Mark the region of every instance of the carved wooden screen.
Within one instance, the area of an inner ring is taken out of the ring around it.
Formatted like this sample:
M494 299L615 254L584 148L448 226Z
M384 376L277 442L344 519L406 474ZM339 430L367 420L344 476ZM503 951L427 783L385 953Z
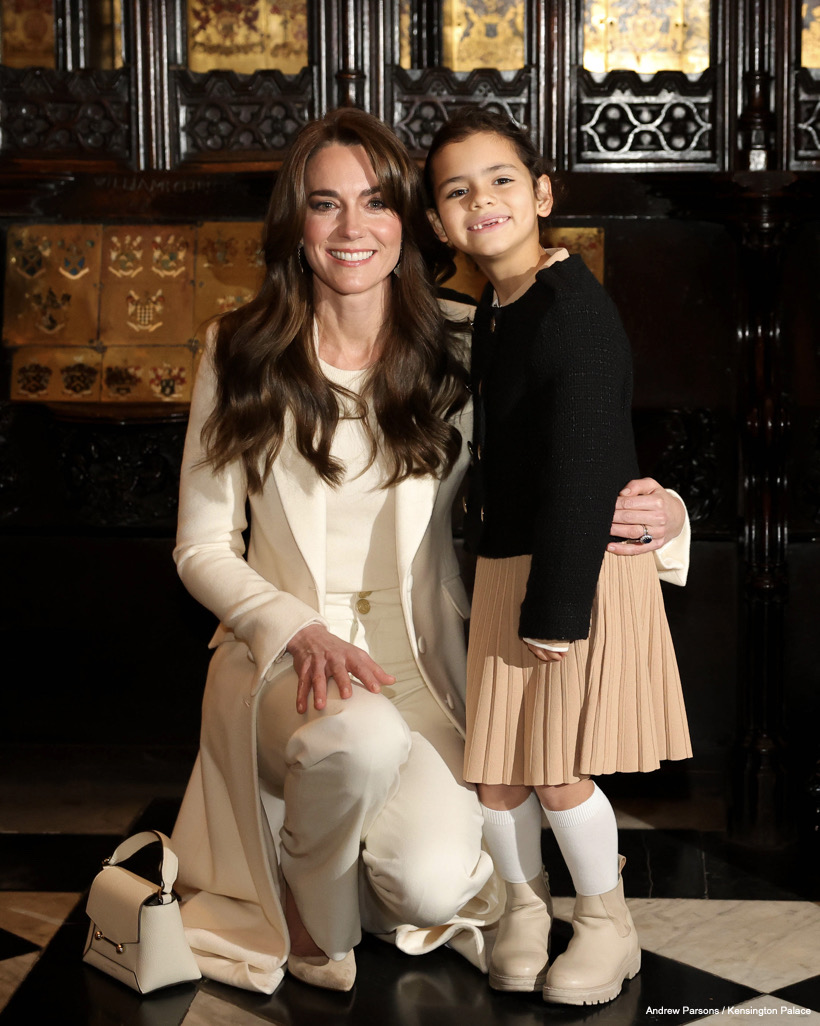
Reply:
M59 161L62 169L90 164L129 165L134 157L134 137L140 133L133 119L134 90L126 53L121 0L90 0L86 4L72 0L23 0L17 3L2 3L2 36L0 40L0 92L2 96L1 155L16 162L48 165L49 161Z
M527 126L540 146L545 142L546 105L544 68L548 57L545 41L545 5L527 0L443 0L434 4L411 0L401 0L397 13L399 41L395 49L399 57L387 82L386 113L400 137L412 152L422 157L438 127L447 118L449 110L463 103L478 102L504 110L519 123Z
M583 0L581 26L572 26L570 37L581 52L570 52L569 74L575 78L577 99L570 113L569 158L572 167L614 166L716 168L722 163L718 133L718 84L714 69L715 19L709 0Z
M794 167L816 167L820 156L820 3L814 0L800 4L802 17L798 25L799 33L796 50L795 98Z
M315 63L319 40L328 29L322 5L301 0L241 0L229 5L213 0L190 0L176 4L180 30L171 78L171 105L175 126L171 158L173 163L202 164L267 161L285 151L297 130L317 112L318 86Z

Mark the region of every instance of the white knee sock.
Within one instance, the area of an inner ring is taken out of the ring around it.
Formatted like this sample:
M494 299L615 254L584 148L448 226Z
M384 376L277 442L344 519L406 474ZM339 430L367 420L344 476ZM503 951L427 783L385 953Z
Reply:
M603 894L613 889L618 884L618 847L617 826L614 812L604 793L595 784L593 794L585 801L571 809L559 811L543 809L571 875L576 893L583 895Z
M484 821L484 835L488 850L499 873L507 883L524 883L539 875L542 869L541 838L542 821L540 804L535 793L531 793L524 803L511 810L493 810L481 804Z

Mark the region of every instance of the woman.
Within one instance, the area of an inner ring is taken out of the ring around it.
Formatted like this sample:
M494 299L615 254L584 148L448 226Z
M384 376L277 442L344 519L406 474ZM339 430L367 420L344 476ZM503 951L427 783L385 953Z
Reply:
M266 281L255 300L220 321L209 342L195 389L182 472L177 560L180 576L190 592L220 618L204 700L201 749L173 837L180 860L186 929L205 976L270 994L287 969L306 982L349 990L356 976L353 949L364 928L415 954L448 942L486 971L483 928L501 915L502 896L481 843L482 819L474 792L461 781L464 671L463 623L469 609L451 540L450 512L466 467L471 413L459 354L441 319L420 253L426 227L418 170L396 138L377 118L346 108L302 129L279 174L266 221ZM650 496L622 500L620 537L637 538L646 523L660 542L680 503L654 484L637 482ZM247 501L252 527L246 561L243 557Z

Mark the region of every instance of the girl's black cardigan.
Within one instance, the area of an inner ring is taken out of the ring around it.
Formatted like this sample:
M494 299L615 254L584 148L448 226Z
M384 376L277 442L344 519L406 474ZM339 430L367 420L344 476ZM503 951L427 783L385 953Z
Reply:
M476 312L470 377L475 409L473 448L474 461L464 532L474 552L487 559L531 554L532 565L519 622L519 636L540 639L576 639L588 637L592 604L618 492L638 472L631 421L632 372L630 346L615 305L578 255L539 271L532 287L516 301L504 307L492 307L492 288L488 287Z

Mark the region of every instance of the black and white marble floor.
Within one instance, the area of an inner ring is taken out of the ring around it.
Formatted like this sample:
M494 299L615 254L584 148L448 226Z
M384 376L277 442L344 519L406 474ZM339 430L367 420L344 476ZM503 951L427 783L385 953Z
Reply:
M692 1022L735 1023L761 1017L792 1023L820 1020L820 885L817 850L796 849L762 854L730 845L723 839L723 803L706 795L636 803L617 799L623 853L627 856L626 893L643 945L643 969L614 1003L585 1009L543 1005L537 995L504 995L490 991L483 976L449 949L415 959L369 937L357 948L358 982L349 996L325 993L288 978L271 998L206 982L167 990L142 998L79 961L85 934L84 893L100 862L124 835L147 825L170 831L193 756L193 752L9 748L0 758L0 1026L55 1024L62 1026L259 1026L449 1026L462 1020L470 1026L532 1026L537 1023L662 1023L671 1026ZM543 841L560 919L568 920L572 904L569 882L549 833ZM555 952L567 944L568 926L560 921L555 930Z

